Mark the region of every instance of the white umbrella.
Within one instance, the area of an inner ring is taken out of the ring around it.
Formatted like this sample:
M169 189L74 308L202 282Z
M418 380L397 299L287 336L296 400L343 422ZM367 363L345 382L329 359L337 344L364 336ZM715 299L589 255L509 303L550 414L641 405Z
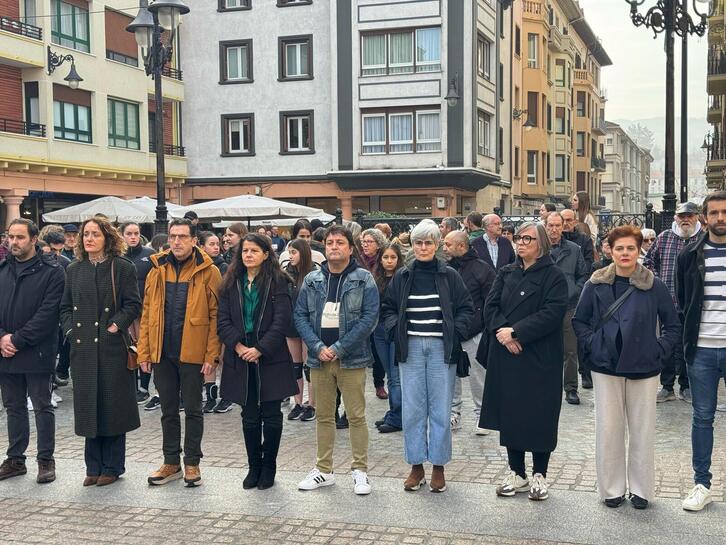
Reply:
M262 226L292 227L300 218L283 218L285 219L255 220L250 222L251 226L257 227ZM325 225L335 220L335 216L325 213L319 215L303 218L309 221L316 219L322 221ZM225 228L235 222L226 220L212 224L214 228Z
M323 210L254 195L243 195L186 206L186 211L194 211L202 222L229 220L248 221L255 219L304 218L324 214ZM173 217L183 217L184 212L176 210L169 213Z
M140 223L154 223L154 214L149 215L144 208L136 204L114 196L106 196L88 202L82 203L42 215L43 221L49 223L80 223L99 214L103 214L112 222L120 222L132 221Z
M155 217L156 212L157 200L147 196L144 196L127 201L147 210L151 216ZM182 216L187 210L187 208L170 202L166 202L167 211L181 211Z

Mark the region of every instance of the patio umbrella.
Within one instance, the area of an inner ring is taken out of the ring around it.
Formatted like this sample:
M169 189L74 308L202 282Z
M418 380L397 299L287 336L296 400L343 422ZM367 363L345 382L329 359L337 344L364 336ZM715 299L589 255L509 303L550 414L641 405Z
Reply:
M143 208L148 212L150 216L155 217L156 212L157 200L147 196L137 198L127 201ZM182 216L187 210L187 208L170 202L166 202L166 206L169 213L173 210L177 211L181 211Z
M299 218L285 218L283 219L279 219L255 220L250 222L252 226L256 227L263 226L292 227ZM323 222L323 224L327 224L335 220L335 216L325 213L304 218L310 221L317 219ZM219 222L213 223L213 228L225 228L235 222L226 220Z
M132 221L140 223L153 223L154 215L147 212L142 206L114 196L107 196L47 213L42 216L44 222L51 223L80 223L98 214L103 214L112 222L120 222Z
M253 219L305 218L324 214L323 210L254 195L244 195L200 203L188 206L184 211L170 211L170 215L176 218L183 217L185 211L194 211L202 222L216 222L225 220L238 221L245 221L249 223Z

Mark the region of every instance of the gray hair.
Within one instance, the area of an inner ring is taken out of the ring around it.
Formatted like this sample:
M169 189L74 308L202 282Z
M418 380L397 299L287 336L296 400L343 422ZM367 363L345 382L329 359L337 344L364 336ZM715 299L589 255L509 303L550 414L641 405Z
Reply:
M364 230L360 236L361 241L364 237L369 236L374 239L380 250L383 250L388 247L388 241L383 232L378 229L374 228Z
M656 234L655 230L654 230L650 228L641 228L641 233L644 239L651 238L655 238L657 234Z
M354 221L349 221L345 226L351 233L355 242L359 239L362 229L361 225Z
M564 219L561 213L557 211L553 211L555 212L550 212L547 216L545 223L547 223L551 217L556 216L560 218L563 224L564 224Z
M412 244L419 240L424 240L431 239L437 245L440 243L441 235L438 225L431 219L424 219L413 228L410 238Z
M491 213L493 214L488 214L483 217L482 222L482 226L487 229L489 222L494 218L498 218L501 222L501 218L496 214Z
M454 231L459 230L459 222L456 218L452 217L447 217L443 219L441 223L447 227L448 227L450 231Z
M545 228L541 222L528 221L521 224L517 229L516 234L518 235L527 229L534 228L536 232L537 241L540 253L538 257L541 257L550 253L551 249L551 245Z

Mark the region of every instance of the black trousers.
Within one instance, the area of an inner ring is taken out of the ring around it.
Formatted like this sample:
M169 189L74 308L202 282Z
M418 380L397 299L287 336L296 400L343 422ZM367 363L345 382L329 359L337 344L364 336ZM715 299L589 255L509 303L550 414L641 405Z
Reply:
M526 478L527 475L525 467L525 452L513 449L507 447L508 458L510 469L516 473L522 478ZM533 462L533 474L539 473L546 477L551 452L532 452Z
M262 426L282 429L283 425L283 415L281 409L281 400L261 402L258 402L258 365L248 365L248 386L247 403L242 408L242 420L244 428L249 428Z
M9 444L6 457L22 461L26 459L25 452L29 444L30 433L29 416L27 406L27 396L29 396L33 405L37 436L37 459L49 461L53 459L55 444L55 413L51 404L52 382L53 373L0 373L0 388L3 404L7 412L8 438Z
M162 356L160 363L154 366L155 383L162 411L161 423L162 427L164 464L180 465L181 443L181 419L179 413L180 393L184 401L185 421L184 448L184 465L198 465L202 456L201 446L204 422L202 407L203 376L200 365L183 363Z
M151 373L147 373L143 372L139 367L137 370L137 377L138 387L142 389L147 392L148 392L150 384L151 377Z
M372 335L369 340L371 346L374 359L373 368L373 382L375 388L383 387L385 383L385 370L375 348L375 344L373 341Z
M59 344L58 348L59 354L58 362L55 373L65 379L69 376L70 366L70 344L59 330Z
M85 443L85 459L87 476L93 476L108 475L117 477L125 473L125 456L126 434L112 436L101 436L93 438L86 438Z
M682 336L679 335L677 341L674 346L672 356L663 363L660 377L661 385L666 389L673 390L674 388L676 377L678 374L678 382L681 389L689 389L689 383L687 365L684 358ZM683 325L682 319L680 324Z

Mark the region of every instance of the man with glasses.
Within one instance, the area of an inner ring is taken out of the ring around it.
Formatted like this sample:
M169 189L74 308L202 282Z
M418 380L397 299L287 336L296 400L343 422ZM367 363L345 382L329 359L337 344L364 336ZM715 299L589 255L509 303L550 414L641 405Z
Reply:
M180 395L184 405L185 417L184 450L184 481L188 487L200 486L202 482L199 468L203 430L202 393L204 375L212 375L218 363L220 343L217 333L217 295L222 276L209 256L197 247L196 228L189 219L177 219L170 223L168 239L172 249L150 256L153 267L146 278L145 292L138 345L138 361L143 372L150 373L153 364L155 384L161 405L164 462L162 466L147 478L150 485L164 485L183 476L180 462L181 444Z
M577 223L575 211L569 209L565 209L560 212L563 219L563 230L562 237L576 244L580 247L587 269L591 269L594 261L594 251L592 237L575 230Z

